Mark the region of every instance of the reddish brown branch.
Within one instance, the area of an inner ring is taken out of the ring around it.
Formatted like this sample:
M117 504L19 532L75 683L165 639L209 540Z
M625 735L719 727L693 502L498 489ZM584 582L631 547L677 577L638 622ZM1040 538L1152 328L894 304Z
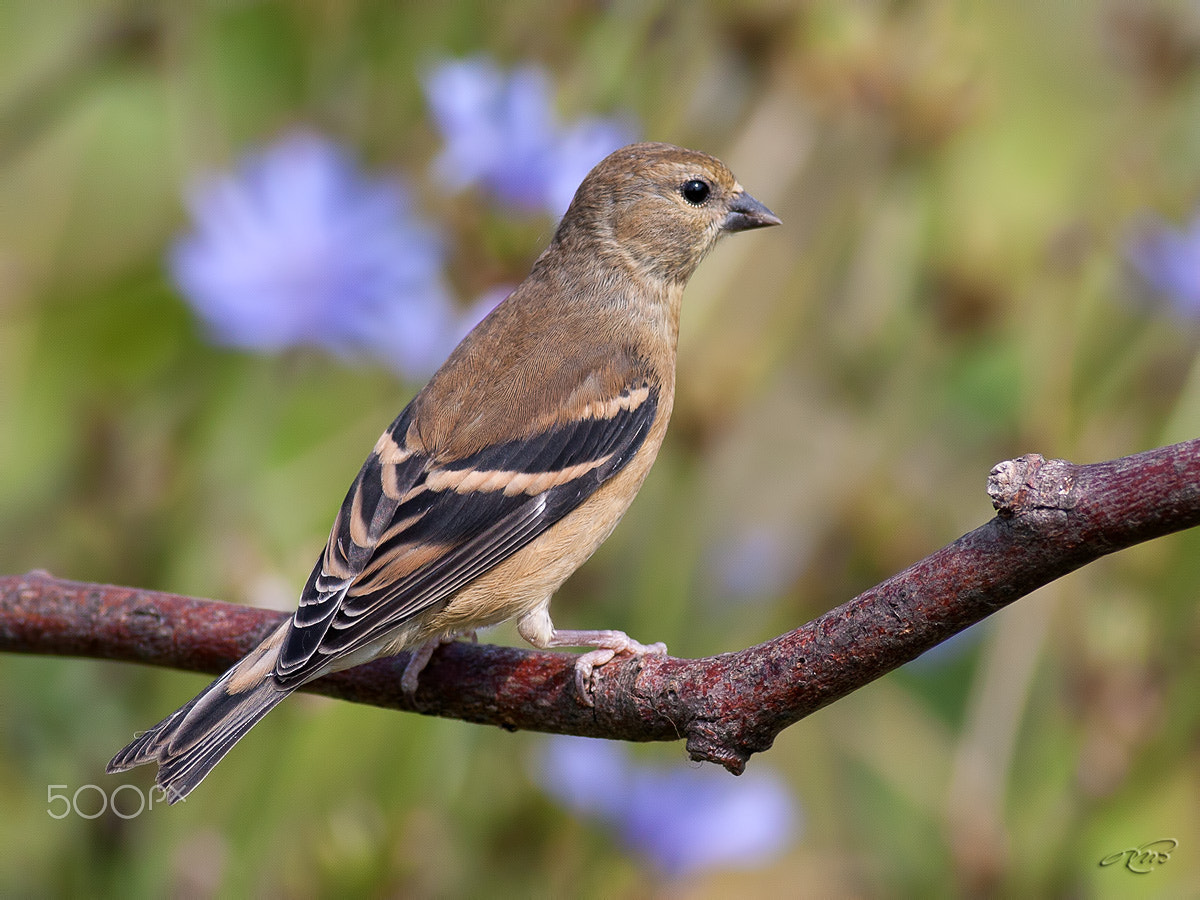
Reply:
M382 660L321 679L305 688L343 699L504 727L642 741L685 738L692 758L717 762L738 774L752 753L768 749L780 730L898 666L1031 591L1103 555L1146 540L1200 524L1200 442L1196 440L1113 461L1081 466L1032 455L998 465L990 475L988 489L999 515L986 524L888 580L795 631L746 650L698 660L648 657L641 663L612 664L601 671L593 709L580 704L575 694L571 656L461 643L440 649L422 675L414 705L399 688L404 657ZM279 618L279 613L131 588L67 582L40 572L0 578L0 650L133 661L218 674L252 648Z

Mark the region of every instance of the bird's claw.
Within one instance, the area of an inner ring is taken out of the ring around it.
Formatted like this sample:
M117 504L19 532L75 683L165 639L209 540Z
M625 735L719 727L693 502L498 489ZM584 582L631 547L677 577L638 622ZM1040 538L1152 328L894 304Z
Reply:
M619 633L622 640L614 641L615 646L603 646L584 653L577 657L575 664L575 680L578 698L583 706L594 707L594 695L596 687L596 670L610 662L618 655L637 658L649 655L667 655L667 647L662 641L646 645Z

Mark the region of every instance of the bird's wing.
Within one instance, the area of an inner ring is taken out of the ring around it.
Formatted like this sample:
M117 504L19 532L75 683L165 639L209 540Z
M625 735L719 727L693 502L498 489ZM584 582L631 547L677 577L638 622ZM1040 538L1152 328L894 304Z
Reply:
M339 511L326 548L311 574L277 660L274 677L283 686L296 686L336 660L360 650L414 616L446 602L467 583L508 558L578 506L627 464L644 442L654 420L659 400L657 388L638 377L613 396L582 401L556 424L529 437L497 442L462 458L444 461L409 447L406 441L413 415L411 404L383 435L357 477Z

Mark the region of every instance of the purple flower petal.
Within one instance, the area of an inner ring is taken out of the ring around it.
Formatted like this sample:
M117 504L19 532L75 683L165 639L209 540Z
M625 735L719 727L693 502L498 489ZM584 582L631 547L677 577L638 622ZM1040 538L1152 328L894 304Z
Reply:
M194 227L171 248L168 262L172 277L217 342L270 352L301 345L319 346L342 355L372 354L408 376L426 376L453 346L458 320L441 278L441 250L432 229L414 218L402 184L361 175L345 150L315 133L299 132L245 158L233 173L196 179L187 196Z
M554 164L547 173L546 204L550 212L561 215L566 211L580 183L596 163L615 150L636 140L636 129L631 121L588 118L582 120L560 136L556 148Z
M1186 318L1194 319L1200 316L1200 215L1196 215L1185 229L1176 230L1158 220L1143 225L1127 246L1127 254L1131 263L1147 284L1165 300L1173 312Z
M642 771L636 779L631 804L620 827L627 844L653 859L662 870L675 877L713 868L754 868L781 854L793 840L798 820L791 797L784 783L771 772L757 769L736 778L712 765L659 771Z
M627 749L618 742L596 739L553 735L548 741L535 774L545 790L575 812L593 815L606 819L620 817L632 784L632 776Z
M443 62L425 76L425 91L434 119L445 140L445 147L434 163L435 176L454 190L478 185L504 203L527 210L543 209L555 214L563 213L581 180L598 160L634 138L635 130L629 122L589 118L566 130L561 127L554 116L548 76L543 69L529 65L506 74L484 56Z
M557 736L548 740L536 776L546 791L577 813L595 816L615 828L630 848L649 859L666 874L677 877L709 869L747 868L762 865L782 853L797 837L799 817L787 786L772 772L759 768L735 778L711 765L668 768L636 765L622 744L600 740Z

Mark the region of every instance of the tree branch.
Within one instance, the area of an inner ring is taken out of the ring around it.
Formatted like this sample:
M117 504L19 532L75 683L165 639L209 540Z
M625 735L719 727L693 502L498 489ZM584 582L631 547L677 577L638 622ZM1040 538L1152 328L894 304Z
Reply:
M520 729L642 741L685 739L692 759L714 761L739 774L751 754L768 749L782 729L899 666L1033 590L1110 552L1200 524L1200 439L1106 462L1082 466L1032 455L996 465L987 482L997 517L904 571L798 629L750 649L697 660L657 657L611 664L599 670L594 708L583 707L575 693L572 655L460 643L448 645L434 654L412 701L399 688L406 655L381 660L319 679L303 689L356 702ZM0 578L0 651L127 660L218 675L255 646L280 619L281 613L147 590L71 582L38 572Z

